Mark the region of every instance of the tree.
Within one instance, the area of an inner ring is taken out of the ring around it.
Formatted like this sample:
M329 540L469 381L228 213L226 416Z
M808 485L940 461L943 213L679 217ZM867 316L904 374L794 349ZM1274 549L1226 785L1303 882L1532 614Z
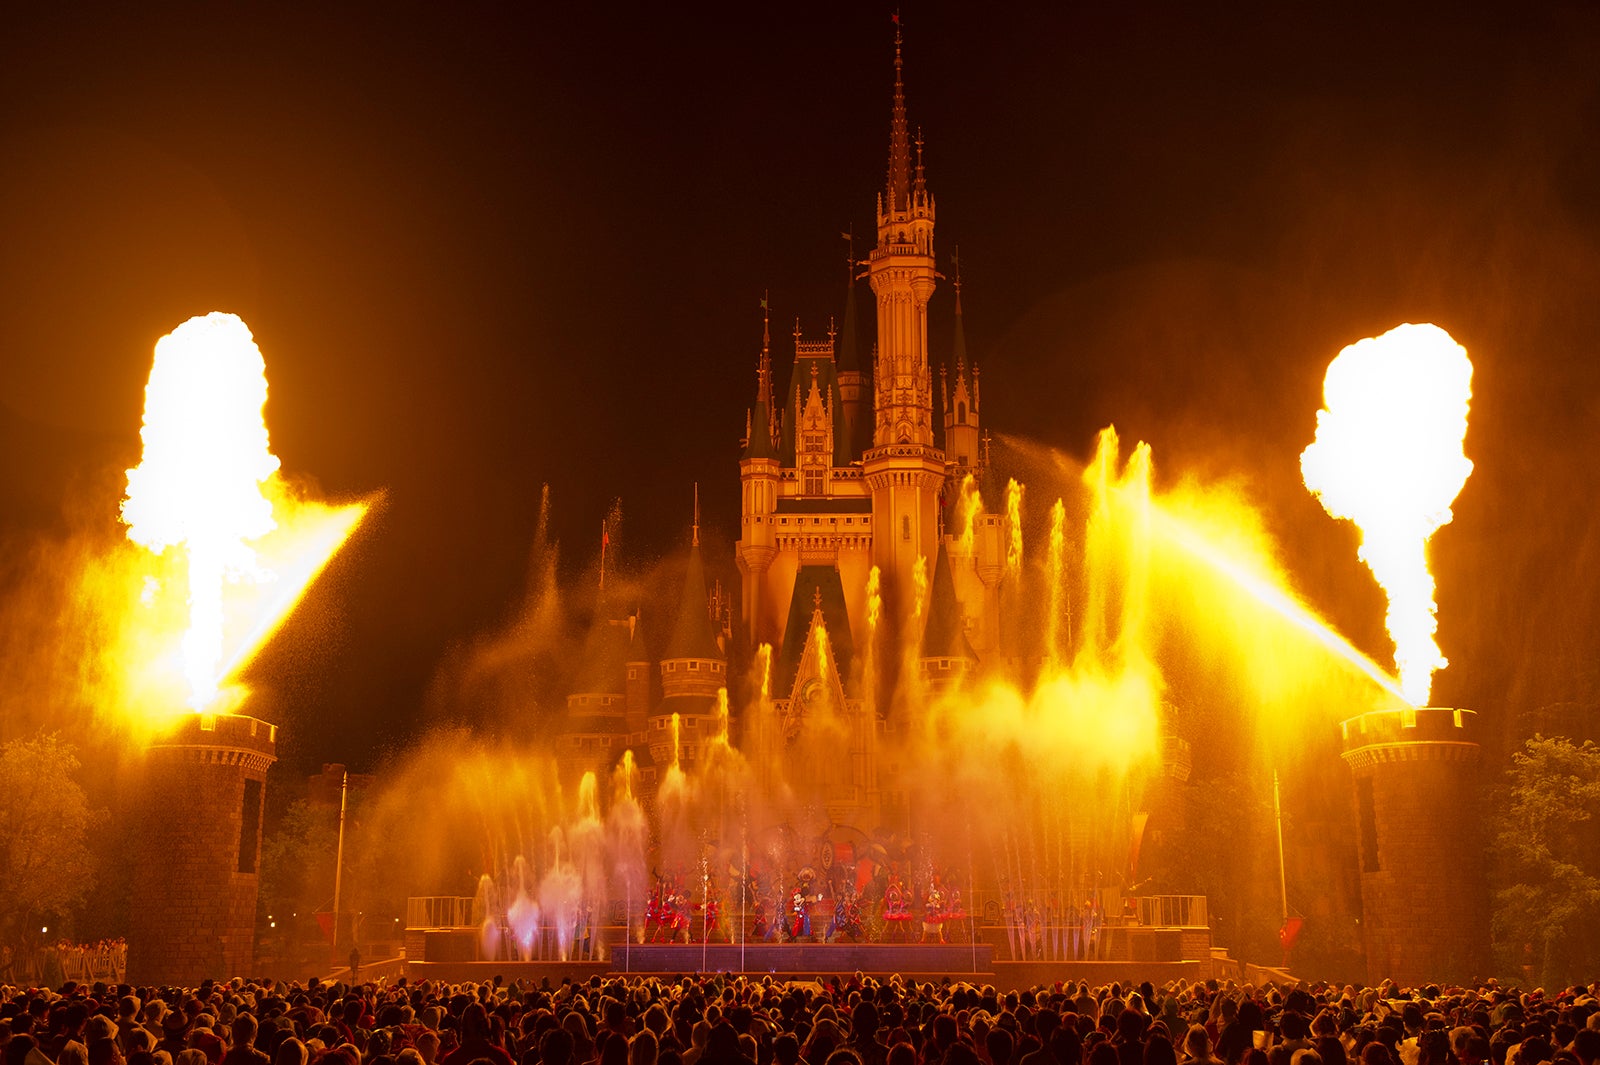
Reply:
M1187 812L1182 829L1167 829L1150 862L1154 890L1164 893L1205 894L1219 944L1227 946L1236 958L1276 964L1282 959L1277 943L1279 915L1275 823L1270 793L1260 773L1233 772L1196 782L1186 793Z
M299 800L290 803L274 830L265 835L262 846L258 900L258 920L270 915L286 948L295 956L307 945L321 941L316 913L332 911L339 835L339 806ZM397 913L404 902L403 878L379 860L386 856L392 864L403 851L383 847L370 826L368 797L363 791L351 790L346 817L340 908L345 920L339 931L341 942L350 934L352 916Z
M1508 972L1517 970L1526 960L1536 967L1535 981L1548 986L1576 980L1600 946L1600 799L1600 749L1591 740L1576 746L1570 739L1533 736L1513 758L1497 807L1492 852L1495 865L1493 932L1497 956Z
M94 859L86 844L86 834L105 814L91 809L84 791L72 777L80 766L74 746L63 742L53 733L39 733L30 738L13 740L0 747L0 915L7 939L19 940L40 921L58 919L83 900L94 882Z

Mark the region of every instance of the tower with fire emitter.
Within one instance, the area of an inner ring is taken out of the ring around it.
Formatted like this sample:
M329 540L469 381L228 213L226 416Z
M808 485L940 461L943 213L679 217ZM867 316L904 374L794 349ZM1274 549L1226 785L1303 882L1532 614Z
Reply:
M189 714L171 734L152 743L146 755L141 826L138 839L128 931L128 979L139 984L192 987L205 980L253 974L262 820L266 773L276 756L276 726L243 714Z
M1463 982L1487 977L1489 917L1478 809L1476 714L1462 709L1420 707L1371 712L1345 721L1342 726L1343 756L1354 774L1363 920L1363 938L1370 983L1392 978L1407 987L1435 981Z

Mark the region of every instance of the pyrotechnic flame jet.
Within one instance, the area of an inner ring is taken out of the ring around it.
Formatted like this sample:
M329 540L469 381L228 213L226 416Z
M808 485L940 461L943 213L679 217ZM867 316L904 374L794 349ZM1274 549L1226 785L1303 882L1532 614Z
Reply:
M1395 660L1404 697L1415 705L1427 704L1433 672L1448 665L1436 642L1435 583L1427 565L1426 545L1433 532L1452 520L1451 506L1473 468L1463 451L1473 370L1465 349L1437 326L1408 324L1344 348L1328 367L1315 439L1300 456L1304 482L1332 517L1354 521L1361 533L1360 556L1388 596L1387 626L1395 645Z
M158 554L181 545L188 569L188 629L182 639L183 670L193 710L209 710L218 704L221 682L265 640L366 512L365 503L332 508L293 499L278 480L279 460L271 453L263 412L267 397L264 360L245 322L232 314L216 313L190 319L158 342L146 391L142 463L130 471L121 513L129 538ZM271 593L229 589L273 583Z

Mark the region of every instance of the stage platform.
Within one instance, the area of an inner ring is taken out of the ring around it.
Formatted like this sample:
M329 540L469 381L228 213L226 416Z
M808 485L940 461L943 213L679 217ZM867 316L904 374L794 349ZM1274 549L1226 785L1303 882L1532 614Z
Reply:
M988 944L774 943L714 944L702 945L668 944L614 945L610 961L614 972L737 972L792 977L859 972L877 975L899 974L926 979L937 976L991 973L993 948Z
M1083 980L1096 987L1110 982L1197 980L1211 976L1210 962L1090 961L996 961L991 945L979 942L975 950L972 944L724 944L695 945L673 944L615 945L609 958L598 961L407 961L408 979L451 982L484 981L500 975L504 980L559 983L566 978L583 983L595 976L723 973L767 976L786 981L805 981L861 973L882 979L894 973L908 980L940 982L945 979L997 986L1001 991Z

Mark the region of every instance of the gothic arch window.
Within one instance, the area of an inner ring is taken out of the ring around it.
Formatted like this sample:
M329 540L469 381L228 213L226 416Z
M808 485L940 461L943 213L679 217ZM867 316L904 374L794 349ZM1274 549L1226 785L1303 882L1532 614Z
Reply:
M911 540L911 519L909 515L902 515L902 536L904 540Z
M966 422L966 407L964 402L959 402L957 409L957 422L964 425Z

